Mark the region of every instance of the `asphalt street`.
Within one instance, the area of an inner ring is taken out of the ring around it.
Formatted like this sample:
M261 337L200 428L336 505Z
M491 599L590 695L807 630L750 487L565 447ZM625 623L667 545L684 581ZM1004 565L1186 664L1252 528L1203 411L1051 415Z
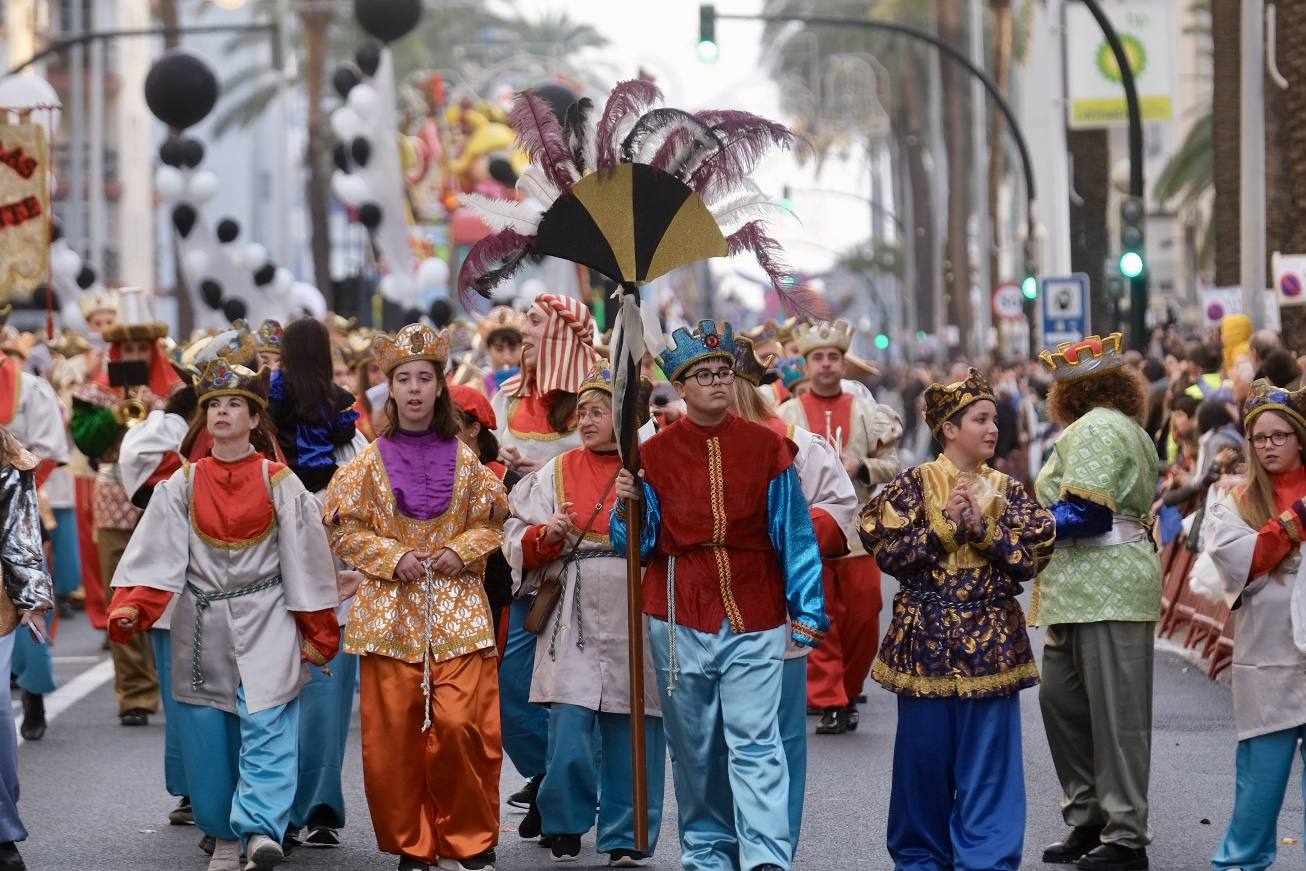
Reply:
M125 728L118 724L111 677L99 636L80 614L61 626L55 653L60 689L47 703L54 716L45 739L21 746L22 812L31 836L21 849L32 871L171 871L206 868L207 859L198 849L200 834L195 828L168 826L167 813L176 803L162 788L162 716L145 728ZM1155 722L1151 795L1155 841L1149 853L1155 871L1197 871L1208 867L1232 808L1234 743L1230 691L1175 654L1158 651L1155 682ZM895 697L871 684L858 732L844 736L810 736L806 812L796 869L892 869L884 844L895 719ZM395 868L396 860L377 851L363 795L357 718L355 714L346 771L345 791L349 816L340 849L296 850L283 867L308 871L357 871ZM1028 803L1025 868L1045 868L1038 861L1042 846L1063 836L1058 787L1045 742L1035 690L1022 697L1023 737ZM504 806L498 868L511 869L555 868L547 851L516 836L521 812ZM673 792L668 776L666 822L656 856L656 869L679 869ZM1302 841L1303 803L1299 773L1290 785L1280 821L1280 837ZM594 853L592 835L586 836L577 868L605 867L605 858ZM1301 846L1281 846L1279 867L1302 867ZM518 789L523 780L505 763L502 796ZM895 584L886 580L886 604Z

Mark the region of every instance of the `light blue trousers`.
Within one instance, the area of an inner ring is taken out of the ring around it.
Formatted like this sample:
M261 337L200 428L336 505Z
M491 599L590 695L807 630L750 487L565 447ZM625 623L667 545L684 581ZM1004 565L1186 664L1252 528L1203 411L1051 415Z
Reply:
M791 859L797 850L803 814L807 766L807 656L784 659L782 688L779 712L779 726L789 778L788 808L790 825Z
M358 675L358 657L341 650L329 664L331 678L320 668L309 665L310 681L299 695L300 715L299 746L299 782L291 818L291 826L297 830L311 824L342 828L346 821L342 782L342 770L349 733Z
M514 599L510 608L509 629L503 657L499 669L501 720L503 749L519 773L528 779L544 773L548 743L548 711L543 707L529 702L537 637L524 629L524 623L533 602L532 598Z
M787 627L741 634L732 633L726 621L715 635L679 626L674 627L678 676L669 691L670 627L664 620L648 619L650 648L656 665L667 739L671 754L682 851L681 864L686 871L730 871L772 864L787 870L790 866L789 781L778 721ZM712 788L728 781L729 793Z
M53 551L53 578L56 596L61 598L70 595L82 586L82 569L76 508L53 508L56 525L51 531L51 540Z
M14 641L11 669L15 679L21 689L38 694L52 693L57 687L53 667L51 642L39 643L32 638L30 631L20 625L12 634ZM46 614L44 619L47 638L51 637L55 613L51 611Z
M1306 725L1240 741L1237 745L1235 803L1228 830L1212 862L1214 871L1237 869L1244 871L1263 871L1274 863L1277 850L1277 823L1300 739L1306 738ZM1306 761L1306 745L1300 751Z
M1020 868L1026 817L1019 697L1013 696L992 699L922 698L899 697L886 847L895 862L895 871L1016 871Z
M177 701L182 747L191 790L192 805L197 826L207 834L220 839L239 839L246 844L250 836L261 833L281 843L289 823L298 780L298 700L252 714L246 708L243 686L237 691L237 715L211 708Z
M17 731L13 713L9 681L0 681L0 842L24 841L28 836L18 811L19 787L17 756ZM28 632L22 626L0 639L0 675L7 674L11 666L16 634Z
M169 794L177 797L188 796L189 791L182 749L178 711L178 704L174 699L172 687L172 662L170 629L150 629L150 636L154 652L165 719L164 725L165 741L165 786Z
M630 715L599 712L575 705L553 704L550 708L547 769L538 794L543 834L584 834L595 825L595 806L599 806L596 850L600 853L635 849ZM649 852L653 851L660 829L664 790L666 745L661 717L647 716L645 722ZM596 727L599 741L593 740Z

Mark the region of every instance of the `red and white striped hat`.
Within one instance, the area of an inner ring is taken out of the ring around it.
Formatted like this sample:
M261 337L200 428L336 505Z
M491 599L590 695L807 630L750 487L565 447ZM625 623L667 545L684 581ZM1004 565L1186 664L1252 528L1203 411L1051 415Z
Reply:
M504 386L510 395L523 396L533 393L544 395L556 390L576 393L600 356L594 348L596 324L588 308L581 301L568 297L549 293L537 295L533 303L545 312L547 318L535 368Z

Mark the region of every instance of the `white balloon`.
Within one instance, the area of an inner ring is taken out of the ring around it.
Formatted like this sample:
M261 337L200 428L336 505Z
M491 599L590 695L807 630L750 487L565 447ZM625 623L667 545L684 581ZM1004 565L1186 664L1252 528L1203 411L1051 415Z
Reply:
M190 198L194 203L201 204L207 202L218 192L220 185L219 177L213 172L208 170L202 170L193 174L188 185Z
M443 259L433 257L423 261L418 271L418 281L421 289L427 291L447 288L449 277L449 266Z
M180 170L170 166L161 166L156 170L155 181L156 192L160 200L165 203L173 203L179 201L186 193L186 180Z
M309 315L316 318L324 315L327 310L326 300L321 292L313 285L302 282L294 282L291 290L293 303L301 309L307 311Z
M285 267L280 267L276 269L273 282L274 287L278 290L284 292L291 289L295 283L294 273L289 269Z
M396 276L392 274L386 274L380 279L379 286L379 291L384 298L394 302L398 302L399 286L399 282Z
M365 83L361 83L350 89L347 100L348 106L365 122L373 119L379 107L379 94L373 86Z
M333 112L330 119L330 125L337 138L343 142L350 142L362 128L363 124L357 113L348 106L342 106ZM361 86L357 86L352 90L357 90Z
M209 263L209 257L208 252L200 248L192 248L184 253L182 257L183 266L186 272L190 276L200 276L207 271Z
M368 187L365 180L358 175L337 170L333 175L331 184L333 194L343 203L354 208L361 206L368 198Z
M243 258L245 266L252 270L257 270L267 263L268 259L268 253L266 247L259 243L254 242L246 245L243 250Z
M30 113L31 120L44 128L47 135L47 142L53 141L54 134L59 129L61 101L56 91L44 78L31 74L21 74L0 78L0 107L8 109L36 109Z
M75 281L76 277L80 271L82 262L81 257L61 240L52 247L51 258L51 268L54 274L69 281Z

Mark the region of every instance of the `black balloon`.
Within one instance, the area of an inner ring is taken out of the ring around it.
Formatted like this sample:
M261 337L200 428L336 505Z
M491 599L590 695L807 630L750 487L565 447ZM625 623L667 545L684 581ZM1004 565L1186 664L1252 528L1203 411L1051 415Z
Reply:
M361 75L359 69L352 64L346 63L337 67L333 75L333 86L342 99L347 97L350 90L361 81Z
M428 316L436 328L442 329L450 325L454 321L455 313L452 303L446 298L440 298L433 301L428 312ZM410 318L408 322L413 322L415 318Z
M50 239L51 243L57 242L63 235L62 225L56 220L52 220L50 226Z
M509 160L501 157L494 157L488 161L488 171L490 176L501 184L509 188L515 188L518 177Z
M184 165L189 168L193 168L198 167L203 160L205 152L204 144L199 140L194 138L184 138L180 144L180 150L181 160Z
M236 220L229 218L225 218L219 222L216 228L216 233L218 238L221 243L226 244L232 242L238 237L240 228Z
M350 146L350 154L354 162L361 167L365 167L370 159L371 149L370 142L365 138L361 136L354 138Z
M223 290L222 286L216 281L211 279L207 279L200 282L200 293L203 300L208 306L214 309L218 309L222 307Z
M195 54L182 50L174 50L155 62L148 73L145 83L145 95L148 107L157 118L174 129L183 130L204 119L216 103L219 92L218 80L209 65Z
M423 312L418 308L405 309L403 317L405 324L418 323L423 316Z
M532 94L545 100L550 106L560 123L565 122L567 111L579 98L575 91L568 87L556 82L551 82L530 89Z
M264 286L270 283L274 280L276 273L276 268L273 264L269 262L260 267L253 275L256 286Z
M359 208L358 213L359 220L364 226L370 230L375 230L381 224L382 218L382 210L376 203L365 203Z
M84 265L79 272L76 278L77 285L83 290L89 289L95 282L97 277L94 269L88 265Z
M188 204L182 203L173 208L172 219L174 226L180 234L182 238L186 238L192 230L197 219L197 214L195 209Z
M387 43L395 41L410 32L418 23L422 14L422 0L355 0L354 5L355 16L363 30Z
M368 77L374 76L379 66L381 54L381 45L369 41L360 46L356 53L356 60L359 68Z
M233 298L225 301L222 306L224 317L233 322L246 317L248 309L246 304L242 299Z
M48 308L53 310L60 308L57 295L52 295L51 291L47 285L41 284L34 289L31 297L33 306L39 309L44 309Z
M337 142L332 150L333 163L341 171L346 173L350 171L349 156L349 150L344 142Z
M169 166L178 167L182 166L183 158L180 140L174 137L171 137L160 145L159 154L161 162Z

